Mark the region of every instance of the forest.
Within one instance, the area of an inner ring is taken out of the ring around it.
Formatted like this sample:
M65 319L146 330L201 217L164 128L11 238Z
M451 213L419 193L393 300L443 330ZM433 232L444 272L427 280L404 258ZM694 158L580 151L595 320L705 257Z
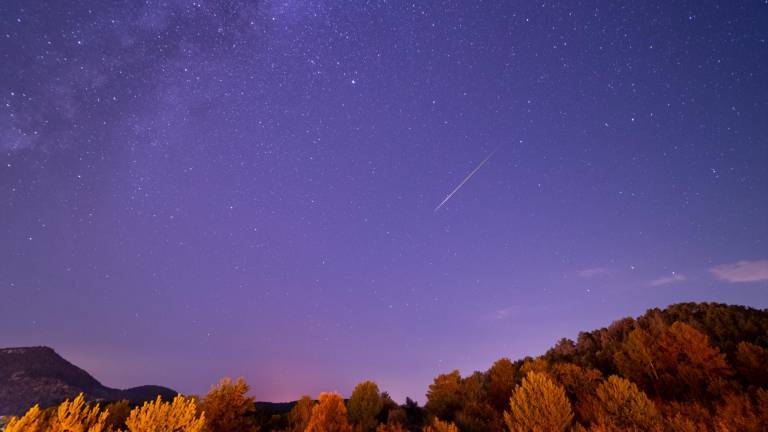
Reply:
M322 393L315 398L308 395L284 408L256 403L245 380L224 378L203 397L178 395L172 400L157 400L133 407L126 401L86 401L83 395L50 408L33 407L22 417L9 419L4 432L250 432L263 431L308 432L371 432L592 431L665 431L676 432L713 431L764 431L768 421L768 311L748 307L710 303L684 303L649 311L637 318L624 318L598 330L580 333L575 341L563 338L542 356L515 360L500 358L488 370L463 376L456 370L436 376L426 393L426 403L423 407L409 398L401 406L371 380L358 384L347 400L337 393Z

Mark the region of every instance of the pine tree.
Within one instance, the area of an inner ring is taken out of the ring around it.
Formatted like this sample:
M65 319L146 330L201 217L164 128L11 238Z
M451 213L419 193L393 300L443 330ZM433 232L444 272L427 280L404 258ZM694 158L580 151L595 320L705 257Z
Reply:
M563 388L554 383L546 374L531 371L523 380L521 385L517 386L514 393L510 399L510 410L504 413L504 420L511 432L552 432L563 431L571 424L573 417L571 405L565 394Z
M596 422L610 429L640 431L656 431L660 424L660 417L655 406L642 391L638 389L636 385L625 379L613 375L598 386L596 393L597 404Z

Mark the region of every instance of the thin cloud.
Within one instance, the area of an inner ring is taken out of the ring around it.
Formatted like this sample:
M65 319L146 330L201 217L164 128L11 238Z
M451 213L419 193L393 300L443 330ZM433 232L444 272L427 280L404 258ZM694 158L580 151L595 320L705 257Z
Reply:
M684 281L688 278L684 275L676 272L672 272L671 276L664 276L653 280L649 282L649 286L662 286Z
M579 277L585 278L589 278L606 275L610 273L610 269L603 267L597 267L595 268L590 268L582 270L577 273Z
M494 320L504 320L512 316L516 315L520 308L514 307L509 307L507 308L503 308L495 311L492 316Z
M734 263L718 265L709 269L718 279L734 283L756 282L768 280L768 260L760 260L750 261L744 260Z

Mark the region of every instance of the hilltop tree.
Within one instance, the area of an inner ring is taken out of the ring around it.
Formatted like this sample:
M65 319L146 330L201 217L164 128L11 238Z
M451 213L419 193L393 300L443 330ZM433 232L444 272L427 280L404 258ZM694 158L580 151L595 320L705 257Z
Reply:
M768 350L760 346L747 342L740 342L737 346L734 362L735 368L746 383L752 385L768 388Z
M453 420L455 413L460 409L462 404L461 385L461 376L457 369L448 374L442 374L437 376L429 387L427 394L427 401L425 408L428 414L446 420Z
M351 423L361 430L368 432L375 430L377 425L377 417L381 411L384 405L383 399L378 387L373 381L365 381L356 386L349 400L349 418Z
M255 411L254 398L247 396L249 387L245 380L240 377L234 384L230 378L223 378L218 385L212 388L202 401L200 407L205 414L206 420L206 432L254 432L258 430L254 417Z
M689 325L676 321L670 326L662 329L657 336L643 329L637 329L631 332L625 346L615 356L617 365L622 374L660 396L666 398L679 399L704 397L708 394L715 395L719 392L718 387L724 379L732 373L722 353L716 348L709 344L707 336Z
M172 402L164 402L159 395L154 402L146 402L140 407L134 408L126 421L126 425L129 432L203 432L206 422L204 413L198 414L198 407L196 401L192 398L186 398L178 394Z
M288 414L289 431L294 432L304 432L308 426L312 413L314 402L310 396L306 395L300 398Z
M313 407L311 417L305 432L351 432L351 427L348 422L347 411L342 397L336 393L321 393L319 397L319 402Z
M563 388L554 383L546 374L531 371L523 380L521 385L517 386L510 400L510 410L504 413L504 420L511 432L548 431L563 431L571 424L573 417L571 406Z

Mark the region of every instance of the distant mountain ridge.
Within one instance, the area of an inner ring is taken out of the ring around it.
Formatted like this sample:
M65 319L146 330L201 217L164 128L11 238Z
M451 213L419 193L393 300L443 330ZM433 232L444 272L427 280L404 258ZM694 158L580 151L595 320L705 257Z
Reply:
M177 394L174 390L159 386L142 386L123 390L106 387L85 371L64 359L50 347L33 347L0 348L0 415L20 415L35 404L45 407L56 405L65 399L74 397L83 392L89 400L113 401L125 399L137 404L155 398L159 395L165 398L171 398Z

